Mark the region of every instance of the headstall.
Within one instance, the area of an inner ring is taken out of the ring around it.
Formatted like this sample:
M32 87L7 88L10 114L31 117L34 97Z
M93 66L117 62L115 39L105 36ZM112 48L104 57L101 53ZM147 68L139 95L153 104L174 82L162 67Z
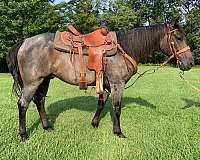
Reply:
M181 54L191 49L189 48L191 47L187 46L177 51L175 46L175 42L171 39L171 34L179 29L174 29L170 26L168 24L167 29L167 42L169 46L171 54L171 55L166 61L161 64L162 66L168 63L171 59L175 57L178 62L179 60L179 58Z

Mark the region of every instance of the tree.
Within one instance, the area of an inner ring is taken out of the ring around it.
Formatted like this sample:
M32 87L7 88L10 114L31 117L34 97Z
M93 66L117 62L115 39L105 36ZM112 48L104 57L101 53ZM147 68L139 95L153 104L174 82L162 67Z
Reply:
M172 0L167 0L169 1L163 0L124 0L125 3L130 4L133 10L137 12L139 16L142 20L144 25L151 25L157 23L163 23L174 20L175 19L178 17L181 17L181 13L179 11L179 3L176 2L178 1Z
M200 64L200 7L196 7L192 9L189 13L187 17L187 21L185 27L186 32L187 34L187 38L191 48L193 51L193 56L195 60L195 64Z
M116 0L112 5L109 6L112 6L104 10L104 12L101 17L103 17L100 19L108 20L109 22L109 26L110 30L118 31L119 30L127 30L141 25L141 21L138 15L138 13L133 10L129 4L127 4L120 0Z
M88 33L92 31L93 31L99 27L100 20L99 17L99 10L98 6L99 4L97 1L91 0L77 1L79 0L72 0L66 3L61 3L60 6L60 12L63 18L63 24L64 24L61 28L61 30L66 30L66 26L68 23L72 23L77 29L80 33Z
M48 2L48 0L1 0L0 3L0 57L0 61L5 61L5 56L9 48L14 44L25 39L25 38L30 37L34 35L46 32L54 32L58 29L61 19L61 17L59 13L55 11L56 7L53 4Z

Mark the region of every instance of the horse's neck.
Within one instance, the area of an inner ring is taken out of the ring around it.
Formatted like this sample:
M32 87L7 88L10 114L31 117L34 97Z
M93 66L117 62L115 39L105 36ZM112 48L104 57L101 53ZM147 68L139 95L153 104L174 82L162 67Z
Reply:
M126 52L136 59L139 62L146 61L151 55L155 50L160 50L160 42L164 36L164 25L156 25L158 26L154 26L138 28L131 30L127 32L118 32L117 35L118 41L122 46Z

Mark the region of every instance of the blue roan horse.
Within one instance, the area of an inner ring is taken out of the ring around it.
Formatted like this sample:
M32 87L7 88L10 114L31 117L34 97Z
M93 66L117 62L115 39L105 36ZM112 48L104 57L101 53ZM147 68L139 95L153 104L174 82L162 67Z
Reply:
M70 58L70 54L68 54L55 50L53 44L55 34L51 33L45 33L27 39L13 46L10 50L7 56L7 63L14 80L13 89L19 96L18 106L19 112L19 131L22 141L25 141L28 137L26 129L26 113L31 99L36 104L44 130L49 130L50 128L45 111L44 104L51 77L56 77L70 84L78 85L80 80L76 78L79 73L79 59L77 54L72 62ZM156 50L160 50L168 56L174 56L177 60L178 65L181 70L189 70L193 64L193 59L191 51L187 45L183 30L177 23L168 25L170 24L155 25L146 27L138 28L124 32L118 32L117 35L118 42L128 54L138 62L138 63L147 58ZM137 67L133 67L129 61L125 61L123 56L119 50L118 50L116 55L111 57L105 57L106 61L106 65L104 67L104 88L105 92L99 96L99 98L96 112L92 120L92 124L94 127L98 127L100 119L100 115L109 96L111 93L113 118L113 132L120 137L125 137L122 132L120 125L121 102L124 86L128 81L137 71ZM95 85L95 77L93 71L89 71L87 68L87 64L85 64L86 77L88 85ZM87 56L84 56L85 60L87 61Z

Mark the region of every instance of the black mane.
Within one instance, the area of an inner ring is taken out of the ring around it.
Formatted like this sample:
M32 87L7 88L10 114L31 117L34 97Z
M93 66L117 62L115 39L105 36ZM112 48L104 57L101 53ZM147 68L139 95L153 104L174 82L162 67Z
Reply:
M117 32L117 36L118 42L123 48L126 52L132 55L138 62L142 60L143 61L144 61L151 55L154 50L159 50L160 44L160 40L164 37L165 31L165 25L163 24L161 25L155 25L144 27L137 28L124 32L120 32L122 31Z

